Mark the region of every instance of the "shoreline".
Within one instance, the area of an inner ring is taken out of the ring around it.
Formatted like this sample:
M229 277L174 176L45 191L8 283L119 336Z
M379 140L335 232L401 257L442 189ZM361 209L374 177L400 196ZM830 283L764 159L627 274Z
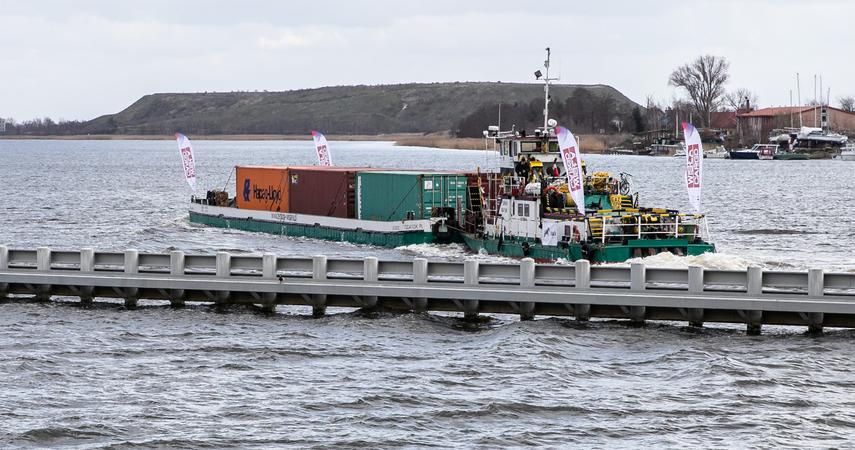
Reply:
M0 140L174 140L173 135L118 135L95 134L91 135L0 135ZM215 135L193 135L191 140L248 141L263 141L286 140L290 141L299 140L312 140L312 135L285 135L271 134L251 135L229 134ZM326 135L328 140L351 141L394 141L421 135L415 134L403 133L399 134L377 135Z
M457 150L492 150L492 146L482 138L462 138L452 137L442 134L400 133L393 134L369 135L341 135L331 134L326 136L329 141L373 141L394 142L394 146L407 147L418 147ZM68 141L83 140L111 141L136 140L154 141L158 140L171 141L175 138L168 135L118 135L94 134L90 135L0 135L0 141L7 140L64 140ZM190 138L195 141L312 141L311 135L285 135L271 134L251 135L229 134L218 134L214 135L195 135ZM602 153L618 140L624 138L619 135L579 135L581 153Z

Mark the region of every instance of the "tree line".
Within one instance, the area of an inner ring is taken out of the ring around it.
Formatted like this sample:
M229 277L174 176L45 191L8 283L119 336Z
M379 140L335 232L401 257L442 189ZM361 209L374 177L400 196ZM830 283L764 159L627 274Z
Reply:
M607 94L595 94L584 88L577 88L565 99L551 98L549 109L549 116L578 133L603 133L640 132L646 129L645 118L638 106L628 112L619 108L614 98ZM496 102L483 105L459 121L453 133L458 137L481 137L488 125L499 125L501 130L510 130L513 126L517 131L526 130L531 133L536 128L543 126L543 111L544 103L542 99L534 99L529 102L501 103Z
M37 136L46 135L64 135L85 134L85 129L88 121L72 120L63 120L55 121L49 117L26 120L18 123L14 118L0 119L0 121L5 122L5 134L14 135L33 135Z

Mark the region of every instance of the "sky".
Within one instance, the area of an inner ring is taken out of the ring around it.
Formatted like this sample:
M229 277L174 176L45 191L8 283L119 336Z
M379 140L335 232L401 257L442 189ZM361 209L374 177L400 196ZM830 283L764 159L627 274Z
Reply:
M0 117L24 120L39 117L70 120L91 118L120 111L144 95L158 92L277 91L337 85L454 81L534 82L533 72L542 66L546 47L552 47L553 72L560 72L560 83L611 85L641 105L649 95L664 103L683 94L666 83L670 72L702 54L720 55L729 61L731 78L727 89L746 88L756 93L762 106L789 105L791 89L797 98L796 73L800 73L802 102L814 98L814 75L822 75L824 88L831 88L832 105L843 95L855 95L855 58L850 57L851 42L855 41L855 2L841 0L697 1L608 0L527 2L496 0L301 1L103 0L0 0Z

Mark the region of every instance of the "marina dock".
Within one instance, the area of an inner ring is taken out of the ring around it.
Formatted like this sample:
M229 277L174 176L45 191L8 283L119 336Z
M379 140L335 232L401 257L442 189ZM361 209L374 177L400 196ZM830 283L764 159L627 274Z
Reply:
M48 300L54 297L75 297L88 304L99 298L122 299L126 307L135 308L140 300L166 300L177 308L191 302L258 305L263 311L274 312L276 305L304 305L310 307L314 316L323 316L328 306L404 312L444 311L461 313L470 320L482 313L513 314L526 321L539 316L570 316L581 321L592 319L624 319L638 324L651 320L687 322L696 328L712 322L745 324L749 334L759 334L763 325L806 326L810 332L821 332L824 327L855 327L855 273L828 273L818 268L805 271L766 271L754 266L744 270L706 270L698 265L683 269L646 267L642 262L625 266L592 265L584 259L568 265L538 264L527 258L516 264L430 261L420 258L409 261L381 261L370 256L363 259L334 259L323 256L303 257L217 253L204 256L175 251L169 253L101 252L88 248L74 251L39 249L12 249L0 245L0 296L11 302L23 295Z

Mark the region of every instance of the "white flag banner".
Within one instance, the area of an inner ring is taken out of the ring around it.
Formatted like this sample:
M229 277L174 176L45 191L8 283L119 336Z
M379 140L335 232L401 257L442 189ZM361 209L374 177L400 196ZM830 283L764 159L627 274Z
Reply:
M316 148L320 166L332 166L331 156L329 150L326 139L323 134L317 131L312 131L313 140Z
M690 202L696 212L701 212L702 181L703 175L702 165L703 159L703 151L700 136L697 129L691 124L687 122L682 123L686 148L686 170L685 179Z
M568 188L580 214L585 214L585 204L583 187L584 182L577 142L572 133L564 127L560 126L556 128L558 136L558 142L568 182Z
M178 143L180 155L181 157L185 178L195 195L196 192L196 174L194 154L190 141L186 136L180 133L175 133L175 137Z

